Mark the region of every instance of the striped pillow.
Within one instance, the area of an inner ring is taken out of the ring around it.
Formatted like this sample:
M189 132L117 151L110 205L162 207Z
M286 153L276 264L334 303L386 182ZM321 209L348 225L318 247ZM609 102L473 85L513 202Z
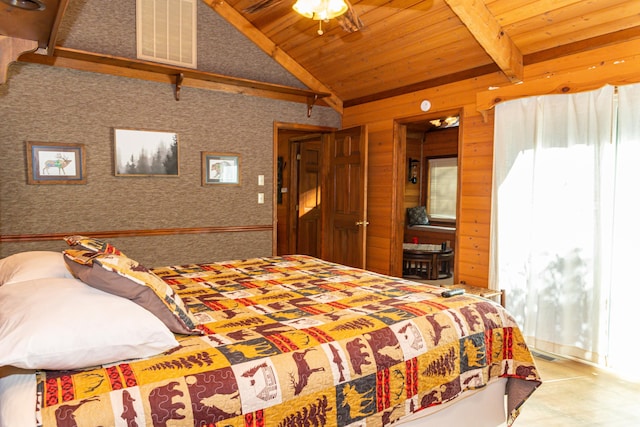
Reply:
M188 334L202 334L201 330L196 327L197 323L196 319L182 300L169 285L156 275L138 262L123 255L113 254L100 254L96 255L86 251L72 250L64 251L65 259L74 276L91 286L109 293L130 299L148 310L158 317L173 333Z

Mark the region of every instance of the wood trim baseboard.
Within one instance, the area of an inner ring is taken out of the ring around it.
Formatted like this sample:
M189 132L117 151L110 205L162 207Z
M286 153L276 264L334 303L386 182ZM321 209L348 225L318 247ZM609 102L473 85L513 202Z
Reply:
M88 237L101 238L128 237L143 237L169 235L200 234L242 232L273 231L273 225L250 225L248 226L232 226L210 227L177 228L157 229L133 230L118 230L98 231L80 232L58 233L36 234L0 235L0 243L11 242L29 242L38 241L59 240L70 235L83 235Z

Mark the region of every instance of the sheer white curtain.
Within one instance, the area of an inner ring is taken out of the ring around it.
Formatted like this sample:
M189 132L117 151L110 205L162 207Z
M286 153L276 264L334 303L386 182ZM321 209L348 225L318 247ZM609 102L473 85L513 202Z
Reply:
M640 84L620 89L619 121L614 87L608 86L596 91L567 95L552 95L522 99L501 103L496 107L490 280L492 287L506 289L507 307L515 316L532 347L611 366L616 358L630 351L629 322L635 309L623 308L629 288L640 288L637 272L633 275L633 249L639 240L634 222L637 217L638 181Z
M637 330L640 296L640 206L640 84L618 87L617 150L615 172L615 190L612 203L613 208L611 299L609 349L607 357L607 364L615 369L623 370L640 380L640 369L637 350Z

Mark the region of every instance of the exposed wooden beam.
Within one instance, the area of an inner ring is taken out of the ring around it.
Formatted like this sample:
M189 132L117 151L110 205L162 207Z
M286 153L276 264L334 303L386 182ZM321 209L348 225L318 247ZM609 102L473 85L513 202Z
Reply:
M579 91L595 90L606 84L615 85L625 85L639 82L640 54L627 56L622 60L613 60L609 58L598 57L594 56L592 65L574 71L556 74L552 70L547 74L539 75L533 78L528 78L522 85L512 85L476 93L476 106L478 111L484 114L498 103L524 97L557 94L575 93Z
M242 15L226 2L219 0L201 0L214 10L261 49L313 91L329 93L330 95L322 101L338 112L342 114L343 110L343 104L341 99L329 88L317 79L272 41L261 32L249 21L242 16Z
M347 108L366 103L403 95L453 83L460 81L474 78L493 73L499 73L501 69L496 65L492 63L487 65L427 80L377 93L362 97L344 101L344 108Z
M58 7L55 18L52 24L50 33L47 45L48 51L48 55L52 55L56 45L58 32L60 26L68 5L68 0L59 0Z
M25 52L34 51L38 48L38 42L35 40L28 40L4 36L0 35L0 84L4 84L7 78L8 68L11 63L17 60L19 56Z
M176 85L176 90L180 87L191 87L284 100L309 104L309 99L324 99L330 94L322 93L281 85L227 76L185 68L139 60L58 47L52 56L41 55L32 53L23 54L19 59L23 61L119 76L134 78Z
M486 6L482 0L444 0L459 18L487 53L495 62L510 81L515 83L522 82L524 71L522 54Z
M528 65L555 59L577 53L582 52L599 49L603 47L612 45L640 38L640 25L626 29L609 33L563 45L530 54L524 56L524 64Z
M579 41L526 55L522 58L525 66L593 50L640 38L640 26L639 26ZM344 101L344 108L401 95L477 77L499 71L498 65L493 64L452 74L381 92L375 93L365 97Z

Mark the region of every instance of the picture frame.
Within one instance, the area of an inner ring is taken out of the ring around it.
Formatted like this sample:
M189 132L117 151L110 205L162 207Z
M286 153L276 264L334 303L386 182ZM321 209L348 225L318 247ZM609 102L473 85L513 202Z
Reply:
M146 176L175 177L179 176L179 145L177 133L169 131L162 131L127 129L115 128L114 133L114 176Z
M240 165L241 155L234 153L202 152L202 185L215 184L240 185Z
M38 142L27 141L26 146L27 168L27 184L87 184L86 171L85 144L76 143Z

